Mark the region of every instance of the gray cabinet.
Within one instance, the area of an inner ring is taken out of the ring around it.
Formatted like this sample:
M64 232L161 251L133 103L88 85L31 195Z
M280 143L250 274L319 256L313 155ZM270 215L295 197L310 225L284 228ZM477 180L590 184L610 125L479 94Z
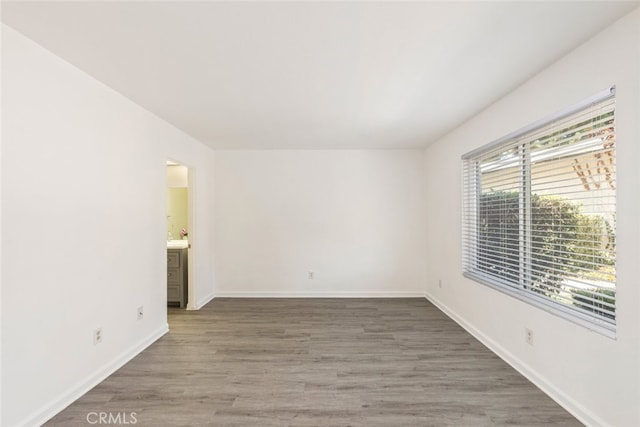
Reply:
M186 307L188 292L188 264L187 249L167 249L167 300L170 305L178 304L180 308Z

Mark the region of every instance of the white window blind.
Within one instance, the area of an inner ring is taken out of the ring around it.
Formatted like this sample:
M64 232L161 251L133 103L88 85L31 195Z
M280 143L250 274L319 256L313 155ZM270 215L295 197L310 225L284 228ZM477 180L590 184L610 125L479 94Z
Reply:
M582 324L606 331L615 331L615 232L616 228L615 123L615 91L613 87L579 104L463 156L463 269L466 276Z

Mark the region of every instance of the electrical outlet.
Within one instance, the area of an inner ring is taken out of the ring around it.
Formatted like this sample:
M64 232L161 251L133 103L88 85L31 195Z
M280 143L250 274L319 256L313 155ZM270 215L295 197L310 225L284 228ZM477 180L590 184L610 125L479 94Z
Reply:
M439 280L438 283L438 287L441 288L442 288L442 280Z
M100 328L98 328L94 330L93 341L94 341L94 345L101 343L102 341L103 336L102 335L102 329Z
M308 274L308 279L313 280L314 278L314 271L309 271Z
M533 343L534 338L534 334L532 330L528 328L525 328L525 342L530 345L533 346L534 342Z
M143 306L139 306L137 310L137 318L138 320L143 319L144 315L144 308Z

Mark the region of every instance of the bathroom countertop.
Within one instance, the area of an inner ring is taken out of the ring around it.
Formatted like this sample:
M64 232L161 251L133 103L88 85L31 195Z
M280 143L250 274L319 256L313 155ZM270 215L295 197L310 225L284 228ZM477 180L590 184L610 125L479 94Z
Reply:
M170 240L168 241L167 242L167 249L181 249L188 248L189 244L188 240Z

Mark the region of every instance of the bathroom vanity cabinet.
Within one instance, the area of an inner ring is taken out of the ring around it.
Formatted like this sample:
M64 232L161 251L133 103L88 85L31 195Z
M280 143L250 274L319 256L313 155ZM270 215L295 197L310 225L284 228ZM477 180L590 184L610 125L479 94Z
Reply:
M167 249L167 300L169 305L178 304L180 308L184 308L187 304L188 288L188 264L187 249Z

